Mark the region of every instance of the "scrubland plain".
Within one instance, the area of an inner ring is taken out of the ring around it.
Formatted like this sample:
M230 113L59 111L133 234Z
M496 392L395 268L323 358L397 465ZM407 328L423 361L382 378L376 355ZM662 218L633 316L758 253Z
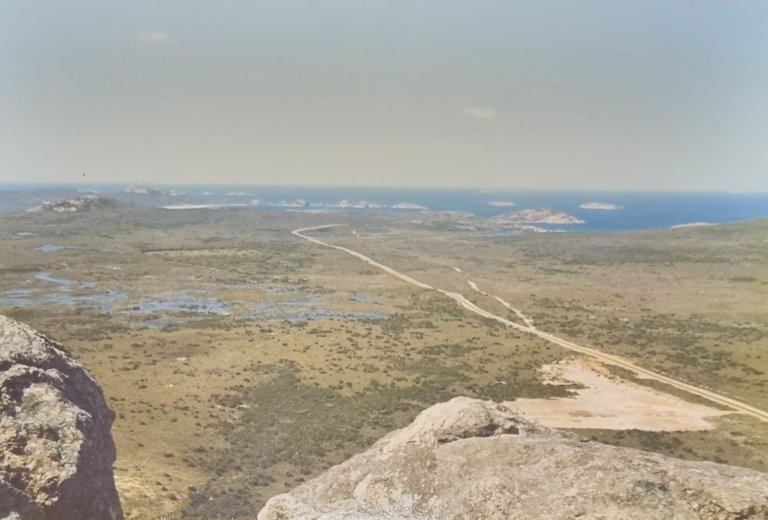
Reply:
M578 384L549 384L541 368L575 357L574 353L539 338L467 312L441 293L416 288L348 254L313 244L291 234L293 229L328 224L341 225L306 233L360 252L422 282L463 295L481 307L522 325L520 318L494 298L477 293L469 282L521 310L542 331L631 360L635 364L767 410L768 402L768 221L708 227L618 234L498 234L485 221L462 215L371 212L297 213L249 209L168 210L121 207L82 213L7 214L0 223L0 310L66 344L97 378L117 416L113 429L118 449L116 476L127 518L192 517L253 518L267 498L293 487L363 449L390 430L406 425L423 408L458 395L500 400L568 397ZM712 416L710 429L682 431L582 428L574 430L596 440L698 460L711 460L768 471L768 424L751 417L731 413ZM618 381L632 381L695 403L728 410L678 390L610 366L600 368Z

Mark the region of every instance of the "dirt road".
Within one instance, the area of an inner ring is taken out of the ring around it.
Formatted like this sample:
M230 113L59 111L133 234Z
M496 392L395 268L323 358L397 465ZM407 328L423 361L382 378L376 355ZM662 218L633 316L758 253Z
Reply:
M473 290L497 300L515 313L515 314L528 325L522 325L499 316L481 308L461 294L441 289L419 281L392 268L376 261L358 252L342 246L331 244L303 234L305 232L339 226L340 223L296 229L291 234L315 244L345 252L400 279L405 282L422 289L436 291L456 301L458 305L478 315L498 322L521 331L537 336L569 350L589 356L601 362L621 367L631 371L644 378L658 381L728 407L735 411L749 415L763 421L768 422L768 412L762 410L742 402L703 388L648 370L618 356L580 345L535 328L528 318L500 298L480 290L474 282L467 280Z

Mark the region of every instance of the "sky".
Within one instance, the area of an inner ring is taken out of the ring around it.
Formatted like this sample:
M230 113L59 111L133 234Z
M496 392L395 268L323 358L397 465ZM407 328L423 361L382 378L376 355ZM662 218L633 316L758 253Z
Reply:
M604 0L434 0L214 0L54 1L4 0L0 2L0 182L95 182L349 185L638 190L768 191L768 2L756 0Z

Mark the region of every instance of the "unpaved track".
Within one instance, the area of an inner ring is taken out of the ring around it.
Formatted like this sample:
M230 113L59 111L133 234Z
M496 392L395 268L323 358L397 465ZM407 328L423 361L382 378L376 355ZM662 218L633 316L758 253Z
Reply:
M378 262L358 252L342 246L331 244L303 234L305 232L339 226L341 224L332 224L296 229L291 234L315 244L345 252L406 282L421 289L436 291L454 300L462 307L480 316L491 319L510 327L539 337L565 348L591 357L601 362L618 366L631 371L644 378L658 381L728 407L735 411L749 415L763 421L768 422L768 412L762 410L742 402L703 388L648 370L618 356L580 345L535 328L528 318L500 298L481 291L474 282L469 281L470 287L480 293L496 299L512 311L529 326L525 326L501 317L481 308L459 293L444 290L419 281L392 268Z
M484 296L492 298L496 300L513 313L526 324L527 328L534 330L536 329L531 319L525 315L519 310L511 306L511 304L498 296L490 294L480 289L476 283L467 277L467 282L470 287L471 288Z

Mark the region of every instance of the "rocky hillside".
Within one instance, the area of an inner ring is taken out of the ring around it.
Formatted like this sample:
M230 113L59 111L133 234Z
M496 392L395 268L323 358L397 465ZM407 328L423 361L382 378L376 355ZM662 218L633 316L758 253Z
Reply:
M28 213L50 212L49 211L60 213L85 212L105 208L116 207L117 201L112 198L103 197L92 195L87 195L80 197L76 197L65 200L51 201L45 201L40 205L32 207L27 210Z
M643 519L768 519L768 474L707 462L692 462L667 458L661 455L585 441L574 436L537 425L496 403L457 397L446 403L438 404L421 413L411 425L387 435L370 448L289 493L273 497L258 515L259 520L425 519Z
M82 366L60 345L39 334L27 326L0 315L0 519L83 520L119 520L123 515L114 483L112 466L115 460L115 448L110 430L114 418L98 385Z

